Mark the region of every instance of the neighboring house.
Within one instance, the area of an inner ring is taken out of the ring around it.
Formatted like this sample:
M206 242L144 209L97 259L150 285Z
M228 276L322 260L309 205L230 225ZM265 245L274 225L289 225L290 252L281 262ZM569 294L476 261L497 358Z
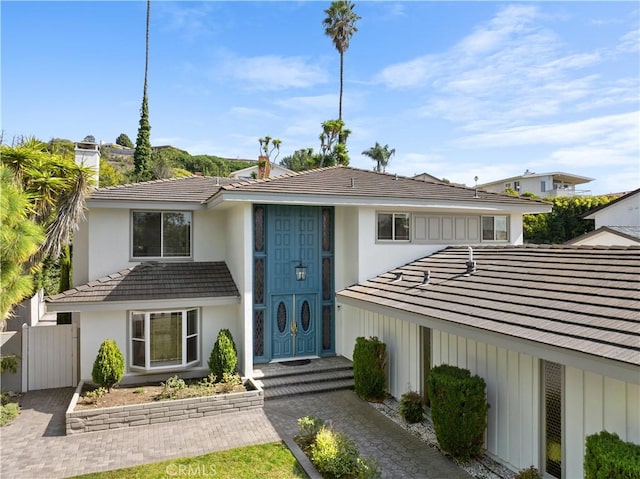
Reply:
M246 179L250 179L257 178L259 173L259 167L257 164L243 169L233 171L229 174L229 178ZM293 171L286 168L280 165L276 164L272 164L270 168L270 177L276 177L294 173Z
M616 245L623 246L640 244L640 189L637 189L589 212L583 219L595 220L595 230L567 242L568 244L581 245Z
M474 265L468 268L469 254L468 248L450 247L343 290L336 295L340 340L350 346L358 336L376 336L387 344L389 359L389 392L397 398L411 389L423 392L430 368L444 363L466 368L485 379L490 407L485 446L489 454L516 470L534 465L549 477L582 477L586 435L606 430L616 433L624 440L640 444L640 247L623 247L523 246L482 246L472 248Z
M532 193L541 197L550 197L573 196L583 194L590 194L590 190L577 190L576 186L592 182L593 178L584 177L561 172L541 173L537 174L526 170L523 175L512 177L478 185L479 188L492 192L503 193L510 189L520 194L527 193Z

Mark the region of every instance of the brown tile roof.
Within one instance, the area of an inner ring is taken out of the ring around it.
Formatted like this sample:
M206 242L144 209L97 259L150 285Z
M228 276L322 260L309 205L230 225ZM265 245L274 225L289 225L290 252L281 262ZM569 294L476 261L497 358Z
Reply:
M152 201L204 203L224 185L238 180L234 179L200 176L191 176L182 178L176 178L129 184L96 189L90 195L89 201L113 200L124 201Z
M124 201L152 201L204 203L221 192L278 195L344 197L360 199L375 198L407 200L466 201L476 204L486 203L549 208L550 204L541 200L535 200L478 190L478 197L475 196L475 189L451 184L420 180L348 167L329 167L284 175L262 180L219 178L197 176L124 185L97 189L91 194L89 201L111 200Z
M222 191L239 191L245 193L285 194L302 196L313 195L334 196L356 198L386 198L390 199L467 201L477 203L498 203L507 205L550 206L545 201L488 192L478 190L478 198L475 189L441 182L427 181L348 167L339 166L311 170L260 180L241 182L223 186Z
M239 297L239 293L225 262L192 262L164 263L148 262L135 266L44 299L47 303L58 304L81 304L119 301L140 301L164 299L210 298Z
M640 247L582 247L561 245L557 246L480 246L473 249L476 272L466 277L467 247L451 247L339 292L338 297L355 299L442 320L633 364L640 365ZM429 285L421 285L426 271L430 273ZM396 279L397 273L402 273L402 278Z

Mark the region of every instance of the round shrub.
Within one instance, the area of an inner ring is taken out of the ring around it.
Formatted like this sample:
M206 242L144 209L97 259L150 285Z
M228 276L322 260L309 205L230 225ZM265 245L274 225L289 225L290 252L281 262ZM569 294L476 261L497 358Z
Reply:
M229 329L221 329L219 333L208 361L209 370L216 376L217 381L221 381L225 375L231 375L236 373L238 360L237 357L237 349Z
M431 416L439 446L446 452L458 459L465 460L471 457L476 457L482 454L484 434L487 424L487 415L488 405L486 401L486 385L484 379L478 376L472 377L469 370L447 365L440 365L431 370L427 381L428 391L431 407Z
M367 339L363 337L358 337L354 348L353 361L354 387L356 394L366 400L378 401L384 399L386 392L386 368L387 362L386 345L375 337Z
M93 365L92 376L93 382L99 386L107 388L108 392L117 383L122 379L125 369L124 362L124 358L115 341L116 340L108 339L103 341L100 347L96 358Z
M359 452L355 443L352 439L345 435L323 426L316 434L315 440L310 449L310 458L317 469L324 477L339 478L343 476L351 476L356 475L360 467L359 462Z
M424 418L424 410L421 395L414 391L410 391L402 395L400 405L400 414L404 420L410 423L416 423L421 422Z

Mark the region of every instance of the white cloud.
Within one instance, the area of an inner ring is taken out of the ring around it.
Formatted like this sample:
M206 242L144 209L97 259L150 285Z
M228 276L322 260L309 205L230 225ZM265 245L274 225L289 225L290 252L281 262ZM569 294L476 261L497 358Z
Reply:
M278 117L269 111L262 109L237 106L230 109L230 114L237 117L244 118L274 118Z
M240 57L226 58L218 69L210 74L215 78L221 74L229 76L242 83L249 89L261 91L274 91L292 88L305 88L327 82L328 77L327 72L318 65L312 63L302 57L285 57L277 55L267 55L254 57Z
M285 109L306 112L325 112L336 108L338 101L338 95L334 94L322 94L324 95L308 96L303 96L285 97L274 100L274 104Z
M620 42L617 47L619 51L627 53L635 53L637 54L640 50L640 29L636 28L623 35L620 39Z
M639 120L638 112L628 113L598 117L572 122L521 126L470 136L462 139L458 143L459 145L468 148L506 147L528 145L539 145L544 144L551 145L593 142L597 139L614 139L618 141L621 135L627 136L632 132L636 136Z

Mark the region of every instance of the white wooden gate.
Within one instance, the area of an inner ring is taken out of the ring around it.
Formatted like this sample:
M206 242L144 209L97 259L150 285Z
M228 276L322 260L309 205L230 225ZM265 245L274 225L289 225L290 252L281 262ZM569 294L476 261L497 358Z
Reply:
M23 389L25 383L28 384L28 390L33 390L77 386L77 356L78 352L77 329L74 324L67 325L39 325L31 327L23 327L23 361L26 356L28 363L26 368L27 380L23 377Z

